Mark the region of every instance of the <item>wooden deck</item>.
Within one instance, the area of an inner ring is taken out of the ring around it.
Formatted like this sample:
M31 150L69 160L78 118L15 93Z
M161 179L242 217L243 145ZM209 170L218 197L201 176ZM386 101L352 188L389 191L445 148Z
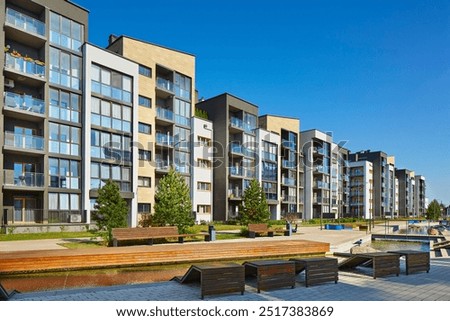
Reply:
M266 258L289 257L316 255L323 255L331 249L329 243L317 242L285 238L279 240L270 238L270 240L260 240L201 242L196 242L180 244L165 244L154 246L146 246L114 247L94 249L73 249L9 252L2 252L0 256L0 274L21 273L35 271L46 271L103 268L108 267L145 266L168 264L173 264L241 260Z

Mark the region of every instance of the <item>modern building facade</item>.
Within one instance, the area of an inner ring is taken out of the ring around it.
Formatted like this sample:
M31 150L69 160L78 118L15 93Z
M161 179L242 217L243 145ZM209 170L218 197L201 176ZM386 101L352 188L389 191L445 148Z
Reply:
M373 213L375 218L393 217L395 215L394 211L395 207L395 191L394 187L395 185L394 164L392 164L394 158L389 156L385 153L381 151L371 152L373 151L368 150L350 154L350 162L367 161L372 162L373 168L373 189L374 209Z
M0 33L0 45L5 48L4 53L0 58L2 73L0 77L0 87L3 91L3 107L0 116L0 139L2 146L0 153L0 166L3 172L2 189L0 198L2 225L25 226L32 232L34 226L41 224L55 224L86 221L86 214L83 210L82 175L83 169L82 134L85 129L83 122L83 52L82 45L87 41L88 21L88 14L86 10L68 1L55 1L43 0L27 1L1 1L0 6L0 25L4 27Z
M373 196L373 167L372 162L366 161L349 162L350 187L349 202L349 215L356 218L373 219L373 207L374 203Z
M304 175L304 197L305 219L320 218L339 218L345 216L348 210L349 179L348 170L348 151L337 144L333 142L332 135L314 129L301 132L301 142L305 164Z
M194 114L195 104L195 57L189 54L125 36L116 37L110 35L108 50L112 51L139 64L138 107L137 117L138 121L138 132L137 136L139 160L138 176L139 184L137 193L138 211L138 222L142 215L152 213L155 191L159 181L172 167L185 178L192 191L196 191L196 186L191 186L194 167L191 166L193 142L196 136L192 131L192 124L191 119ZM203 214L210 204L199 204ZM198 208L194 206L193 211L198 212Z
M421 175L415 175L415 199L414 197L415 202L414 206L415 210L415 215L418 216L426 216L427 207L426 206L426 186L425 177Z
M226 93L197 103L197 108L206 111L209 119L213 122L214 130L214 142L213 146L214 150L213 177L213 218L217 221L225 221L238 218L239 212L239 205L241 204L243 192L248 186L251 180L257 177L256 169L257 163L256 135L258 111L258 106Z
M281 138L278 151L279 159L278 164L279 172L278 179L280 208L278 217L282 217L288 214L294 214L300 218L303 216L304 183L304 173L303 158L300 147L300 119L273 115L264 115L259 117L259 126L266 130L277 134Z
M396 169L395 174L398 180L399 184L399 211L398 213L399 217L406 217L415 216L416 212L415 207L415 187L415 172L407 169Z

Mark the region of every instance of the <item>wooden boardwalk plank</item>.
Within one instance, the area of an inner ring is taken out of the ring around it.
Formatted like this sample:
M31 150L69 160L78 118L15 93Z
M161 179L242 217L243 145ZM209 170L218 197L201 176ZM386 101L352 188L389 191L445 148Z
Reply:
M230 260L241 260L259 258L267 258L292 256L323 255L328 252L330 247L329 243L290 239L278 240L271 239L270 241L261 241L257 240L241 241L196 242L180 244L164 244L156 246L132 246L91 249L75 249L5 252L0 256L0 274L11 273L20 273L30 271L40 271L112 267L142 265L151 265L172 264Z

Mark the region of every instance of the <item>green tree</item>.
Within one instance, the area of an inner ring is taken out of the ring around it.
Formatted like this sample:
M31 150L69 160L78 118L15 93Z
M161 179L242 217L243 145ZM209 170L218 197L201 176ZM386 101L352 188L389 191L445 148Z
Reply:
M129 209L127 204L120 194L119 187L110 180L98 190L98 197L95 206L95 212L93 212L93 219L96 221L99 234L103 236L104 240L109 243L112 239L112 235L111 232L113 228L122 227L127 227L127 218Z
M240 215L239 220L242 225L247 225L250 223L263 223L267 222L270 218L270 213L269 208L264 191L257 180L253 179L250 183L248 188L244 192L242 202L240 205L240 209L239 213Z
M437 220L440 218L441 214L441 207L439 203L435 198L429 205L427 209L427 214L426 218L430 220Z
M187 228L194 225L194 218L192 215L192 206L189 188L182 176L173 169L170 169L169 173L160 180L155 196L154 214L152 218L153 224L161 226L169 225L172 226L177 226L180 233L186 233Z

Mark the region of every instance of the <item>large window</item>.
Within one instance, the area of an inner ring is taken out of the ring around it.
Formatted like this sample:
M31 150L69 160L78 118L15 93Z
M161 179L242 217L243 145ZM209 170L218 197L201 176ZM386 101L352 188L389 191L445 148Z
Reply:
M84 26L76 22L50 11L50 42L59 46L76 51L81 51L81 47L84 40Z
M60 193L50 193L48 194L49 202L49 210L59 210L72 211L76 211L80 210L80 195L78 194Z
M50 82L59 85L71 88L77 90L81 90L81 71L82 65L81 58L75 55L70 54L55 48L50 48Z
M147 177L139 176L138 179L138 186L141 187L151 187L151 177Z
M93 125L109 128L129 133L131 132L132 110L130 107L107 101L92 97L91 102L91 121Z
M151 151L139 149L138 154L139 160L151 161Z
M189 158L189 153L182 152L180 151L175 151L175 169L177 172L184 173L189 173L189 163L190 165Z
M151 130L152 128L150 124L147 124L139 122L138 127L139 133L147 134L151 134L152 130Z
M101 95L129 103L131 103L132 99L132 79L130 76L124 75L115 71L104 68L97 65L92 65L91 70L92 84L92 91Z
M50 88L50 117L62 120L78 123L80 122L80 108L81 100L79 95L56 89Z
M174 110L175 118L175 122L180 125L190 127L191 108L191 104L187 102L177 99L175 99Z
M125 136L95 130L91 130L91 156L97 158L114 160L121 161L131 161L131 137Z
M273 163L263 161L262 164L262 178L263 180L272 181L277 181L277 165Z
M190 130L188 129L183 128L179 127L175 127L174 130L174 147L178 149L185 149L183 150L189 149L190 134Z
M189 100L191 99L191 80L190 78L177 73L175 75L175 94L180 97Z
M49 123L49 132L50 130L49 139L49 152L52 153L64 154L65 155L80 156L81 149L80 148L81 136L81 132L80 128L59 124L53 123Z
M60 188L75 189L80 189L80 161L61 159L53 158L49 158L49 173L50 177L49 184L50 187Z
M152 107L152 103L151 98L150 98L143 96L139 95L139 105L145 107L150 108Z
M124 167L117 165L92 162L91 165L91 180L90 189L97 189L103 187L108 180L111 180L118 185L120 190L126 192L131 191L131 167Z

